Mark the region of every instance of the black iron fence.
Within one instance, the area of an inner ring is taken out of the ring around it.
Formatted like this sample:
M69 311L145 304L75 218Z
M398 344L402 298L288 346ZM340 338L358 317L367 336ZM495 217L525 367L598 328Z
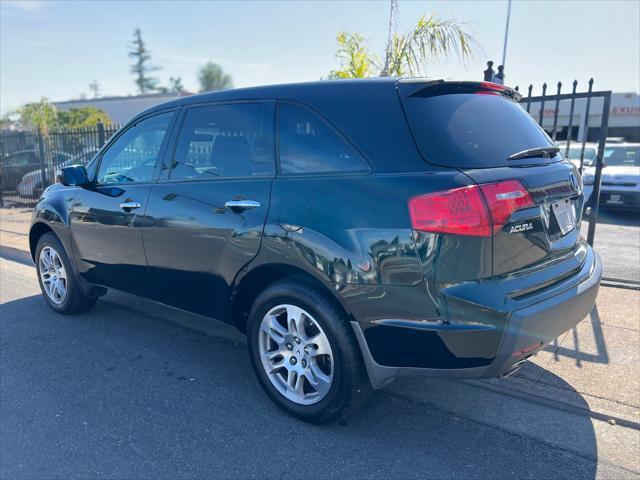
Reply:
M55 173L56 167L75 164L87 164L99 149L117 130L118 125L104 125L100 123L94 127L44 132L0 132L0 206L27 206L36 202L44 188L55 182Z
M600 189L604 155L607 136L612 91L593 91L593 78L588 81L588 90L584 92L577 92L578 81L573 81L571 93L562 93L562 83L558 81L556 93L547 95L547 83L543 84L541 96L532 96L533 85L529 85L527 95L522 98L521 102L528 113L532 115L555 142L560 142L561 150L565 157L575 162L582 173L586 164L596 168L593 177L585 187L585 191L588 208L590 212L587 239L589 244L593 246L600 199ZM585 153L590 132L596 138L595 158L588 158L585 164ZM560 116L560 102L569 102L569 114ZM576 102L587 102L580 110L579 118L576 118ZM591 111L596 99L601 112Z

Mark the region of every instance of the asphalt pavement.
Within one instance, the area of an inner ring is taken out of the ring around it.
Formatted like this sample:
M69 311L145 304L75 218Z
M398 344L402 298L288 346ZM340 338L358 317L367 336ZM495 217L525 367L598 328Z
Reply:
M640 478L640 407L634 378L625 379L631 387L630 400L610 401L604 396L579 393L567 380L572 374L556 375L545 356L518 378L487 382L401 381L375 394L363 409L342 423L314 427L289 417L270 402L253 376L242 336L214 321L194 316L115 292L85 314L67 317L53 313L40 296L34 270L28 263L5 253L0 262L0 478L506 478ZM622 317L614 327L629 337L638 336L635 320ZM550 375L546 382L535 383L527 377ZM609 345L607 363L615 360L614 347ZM583 346L583 363L590 362L588 347ZM544 355L565 355L560 346ZM637 297L622 299L637 307ZM638 363L633 353L624 362Z

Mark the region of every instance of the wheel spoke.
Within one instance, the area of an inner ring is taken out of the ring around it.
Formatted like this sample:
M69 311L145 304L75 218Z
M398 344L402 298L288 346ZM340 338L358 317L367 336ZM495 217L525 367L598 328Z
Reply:
M268 372L266 373L271 374L275 373L281 369L285 366L285 362L284 358L283 358L276 362L270 362L269 366L270 368Z
M279 323L274 315L270 315L269 321L267 322L262 321L260 329L270 338L279 346L284 340L284 336L288 333L286 329Z
M304 337L305 333L304 326L304 311L300 308L296 306L291 305L287 305L286 309L287 313L287 325L290 333L296 336L300 337Z
M311 345L310 354L313 358L320 355L331 355L331 348L329 344L328 340L325 334L322 332L307 340L307 344Z
M330 376L326 375L319 367L315 361L312 361L309 366L307 378L312 387L321 395L324 395L329 389L331 385L331 380Z

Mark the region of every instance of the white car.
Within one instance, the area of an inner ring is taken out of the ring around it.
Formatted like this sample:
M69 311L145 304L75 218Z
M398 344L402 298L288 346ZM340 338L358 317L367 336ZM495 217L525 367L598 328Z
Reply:
M580 160L582 148L582 142L573 142L569 148L568 152L566 155L566 142L561 142L557 144L561 148L561 152L563 156L570 161L578 168L580 168ZM593 143L586 143L583 158L583 168L591 166L594 164L597 154L597 144Z
M601 179L600 200L600 206L604 208L610 208L640 211L640 143L613 143L605 145L604 158L604 166ZM583 176L584 192L586 205L591 205L591 199L595 174L595 167L591 166L583 169Z

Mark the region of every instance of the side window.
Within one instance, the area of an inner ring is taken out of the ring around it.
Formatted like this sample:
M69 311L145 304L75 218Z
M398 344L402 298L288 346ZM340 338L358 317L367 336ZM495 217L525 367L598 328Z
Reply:
M308 109L287 103L279 105L280 165L282 173L320 173L365 171L369 169L368 165L358 152L353 149L340 135L317 115Z
M142 182L152 180L154 168L166 133L174 112L169 112L147 118L129 128L103 153L99 168L97 179L98 183L113 183Z
M265 119L266 106L260 103L239 103L191 108L186 111L185 118L177 142L174 156L169 168L169 179L174 180L195 179L199 180L223 177L243 177L272 174L274 170L273 162L273 134L264 126L270 124Z

